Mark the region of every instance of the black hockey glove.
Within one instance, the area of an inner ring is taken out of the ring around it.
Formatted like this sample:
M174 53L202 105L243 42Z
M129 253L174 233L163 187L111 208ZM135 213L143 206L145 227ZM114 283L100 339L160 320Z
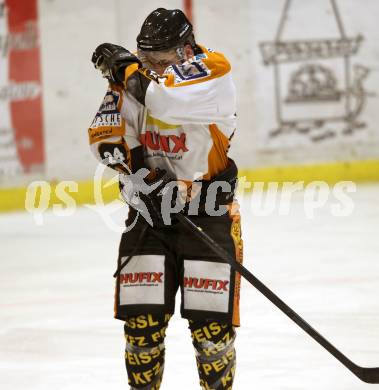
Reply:
M146 168L142 168L134 174L128 175L120 175L120 182L121 196L128 205L138 211L149 224L154 227L163 227L171 224L171 212L175 210L173 199L176 199L177 191L176 182L171 180L166 177L166 171L158 169L154 171L150 171Z
M143 65L137 57L126 49L120 46L109 43L103 43L96 48L92 56L92 61L96 69L100 70L105 78L114 83L126 86L127 78L140 68Z
M151 81L158 83L160 82L160 76L153 71L142 67L141 61L133 54L124 48L120 46L108 43L103 43L96 48L91 60L95 66L95 68L101 71L103 76L111 82L122 85L137 100L142 104L145 105L145 97L147 89Z

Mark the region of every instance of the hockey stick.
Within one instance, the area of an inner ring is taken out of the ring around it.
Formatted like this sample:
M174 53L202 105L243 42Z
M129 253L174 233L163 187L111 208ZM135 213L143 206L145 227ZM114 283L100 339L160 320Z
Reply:
M330 353L355 375L361 380L367 383L375 384L379 383L379 367L372 368L362 367L354 363L335 347L275 294L258 279L247 269L239 263L199 227L183 214L176 214L176 219L185 227L192 232L205 244L224 260L228 262L233 269L238 272L278 308L300 327L318 343Z

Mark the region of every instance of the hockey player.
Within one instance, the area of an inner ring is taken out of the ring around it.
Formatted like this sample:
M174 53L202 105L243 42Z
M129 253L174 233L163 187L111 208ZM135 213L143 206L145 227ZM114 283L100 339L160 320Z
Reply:
M176 291L181 289L181 315L189 321L202 389L232 389L236 363L235 342L235 327L239 325L239 304L240 276L225 262L175 222L175 212L182 211L242 263L242 245L239 214L233 200L237 174L237 168L227 154L236 124L235 86L232 80L230 64L223 54L210 50L196 43L190 23L181 11L158 8L147 17L137 38L137 56L117 45L103 44L96 48L92 61L109 81L109 87L102 104L89 130L89 140L94 154L112 168L127 174L136 175L143 170L145 183L153 185L153 189L139 194L140 201L150 210L151 222L139 217L133 229L124 233L120 241L115 302L115 317L125 321L126 352L125 359L131 389L159 389L164 369L164 343L166 327L174 310ZM168 202L170 221L163 217L166 211L162 206L165 186L169 180L184 182L187 194L181 207L171 207L174 197ZM137 211L133 207L132 191L123 190L124 197L131 206L127 226L135 219ZM209 202L210 189L217 181L225 184Z

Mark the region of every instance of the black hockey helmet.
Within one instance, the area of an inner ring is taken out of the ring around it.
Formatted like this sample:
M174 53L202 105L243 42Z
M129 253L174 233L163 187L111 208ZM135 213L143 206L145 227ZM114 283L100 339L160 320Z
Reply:
M192 25L183 12L179 9L169 10L162 8L158 8L149 14L142 25L140 33L137 38L137 48L144 51L156 51L167 50L176 47L182 43L186 43L187 38L190 42L193 30Z

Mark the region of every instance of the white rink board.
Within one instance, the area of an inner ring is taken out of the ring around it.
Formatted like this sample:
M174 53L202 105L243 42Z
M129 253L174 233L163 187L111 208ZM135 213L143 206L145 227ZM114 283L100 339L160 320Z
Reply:
M50 210L45 215L45 225L37 227L30 215L19 213L2 215L0 219L0 244L2 251L0 266L0 282L2 289L0 308L0 387L5 390L68 390L127 389L127 384L123 358L124 341L122 323L113 319L113 273L115 268L119 235L109 230L95 211L82 208L69 217L55 217ZM245 265L335 345L360 365L374 366L379 364L379 271L377 234L379 227L378 185L358 187L358 192L353 195L355 210L351 217L331 217L329 204L316 213L313 220L305 218L301 193L297 196L288 216L280 216L275 211L271 216L261 217L252 214L246 202L243 206L243 235L245 246ZM374 388L359 381L273 306L252 287L244 282L242 286L242 324L237 337L238 363L235 389L286 390L366 390ZM167 361L162 389L198 389L194 355L186 322L175 314L167 331ZM120 222L124 216L122 211L117 217Z

